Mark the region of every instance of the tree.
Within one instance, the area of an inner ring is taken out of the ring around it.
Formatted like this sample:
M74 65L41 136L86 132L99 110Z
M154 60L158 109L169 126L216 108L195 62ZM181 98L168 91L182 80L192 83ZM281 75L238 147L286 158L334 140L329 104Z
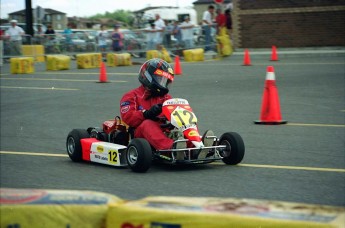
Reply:
M113 12L109 12L107 11L103 14L101 14L99 13L93 16L89 17L89 19L102 19L106 18L111 19L118 21L121 21L123 24L131 26L133 25L134 19L132 12L123 10L117 10Z

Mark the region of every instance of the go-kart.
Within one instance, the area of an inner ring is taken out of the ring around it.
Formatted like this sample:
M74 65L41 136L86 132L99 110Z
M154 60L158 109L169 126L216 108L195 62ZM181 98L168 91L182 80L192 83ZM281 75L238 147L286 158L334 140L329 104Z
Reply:
M227 132L223 134L218 138L215 136L204 136L207 140L211 141L211 145L205 146L199 133L197 125L197 118L187 100L179 98L174 98L164 102L162 106L162 111L164 118L160 119L162 130L168 137L174 140L174 144L185 142L186 148L175 148L164 150L156 150L143 138L135 138L134 133L135 129L129 127L117 116L112 120L108 120L104 122L102 128L94 127L90 127L86 129L74 129L68 134L66 142L67 152L73 162L88 161L115 166L129 166L135 172L145 172L150 168L152 161L156 160L161 162L173 164L203 164L221 160L226 164L231 165L235 165L241 162L244 156L245 148L242 138L237 132ZM203 156L199 156L201 150L205 152Z

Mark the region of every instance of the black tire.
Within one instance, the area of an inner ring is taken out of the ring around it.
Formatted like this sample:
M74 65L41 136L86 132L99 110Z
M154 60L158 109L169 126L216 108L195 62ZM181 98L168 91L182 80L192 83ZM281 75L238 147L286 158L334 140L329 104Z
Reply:
M66 141L66 145L67 153L72 161L77 162L83 161L82 160L82 149L80 140L84 138L89 138L90 136L87 130L83 129L73 129L68 135Z
M128 146L126 156L128 166L135 172L146 172L150 167L152 163L152 152L150 144L145 139L141 138L134 138L136 139L132 139Z
M235 165L241 162L244 156L245 152L245 148L244 143L242 138L238 133L234 132L227 132L222 135L219 140L219 145L226 145L225 149L221 154L223 158L224 159L222 159L225 164L231 165Z

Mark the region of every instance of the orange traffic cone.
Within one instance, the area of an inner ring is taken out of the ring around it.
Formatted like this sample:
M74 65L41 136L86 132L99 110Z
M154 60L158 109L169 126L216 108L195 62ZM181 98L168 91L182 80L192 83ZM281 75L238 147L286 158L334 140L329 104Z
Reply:
M178 55L175 57L174 72L174 74L177 75L181 75L182 73L181 65L180 63L180 59Z
M273 66L268 66L267 69L266 79L265 84L262 101L262 104L260 120L254 121L255 124L285 124L288 122L284 120L283 121L281 115L280 108L278 92L275 81L275 77L274 70Z
M251 66L250 59L250 57L248 49L245 49L244 58L243 66Z
M104 63L102 60L100 67L100 71L99 82L102 83L109 82L107 81L106 68Z
M272 52L270 61L278 61L278 57L277 53L276 46L272 46Z

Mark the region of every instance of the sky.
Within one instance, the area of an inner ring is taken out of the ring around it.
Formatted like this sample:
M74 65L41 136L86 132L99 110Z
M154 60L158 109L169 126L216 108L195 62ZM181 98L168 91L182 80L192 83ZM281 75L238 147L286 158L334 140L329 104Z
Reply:
M89 16L95 15L99 13L112 12L120 9L133 11L141 9L150 6L177 6L181 7L194 6L191 4L197 0L31 0L32 4L32 8L39 6L43 8L49 8L66 13L68 17L76 16L80 17ZM7 18L9 13L25 9L25 0L1 0L1 5L0 18Z

